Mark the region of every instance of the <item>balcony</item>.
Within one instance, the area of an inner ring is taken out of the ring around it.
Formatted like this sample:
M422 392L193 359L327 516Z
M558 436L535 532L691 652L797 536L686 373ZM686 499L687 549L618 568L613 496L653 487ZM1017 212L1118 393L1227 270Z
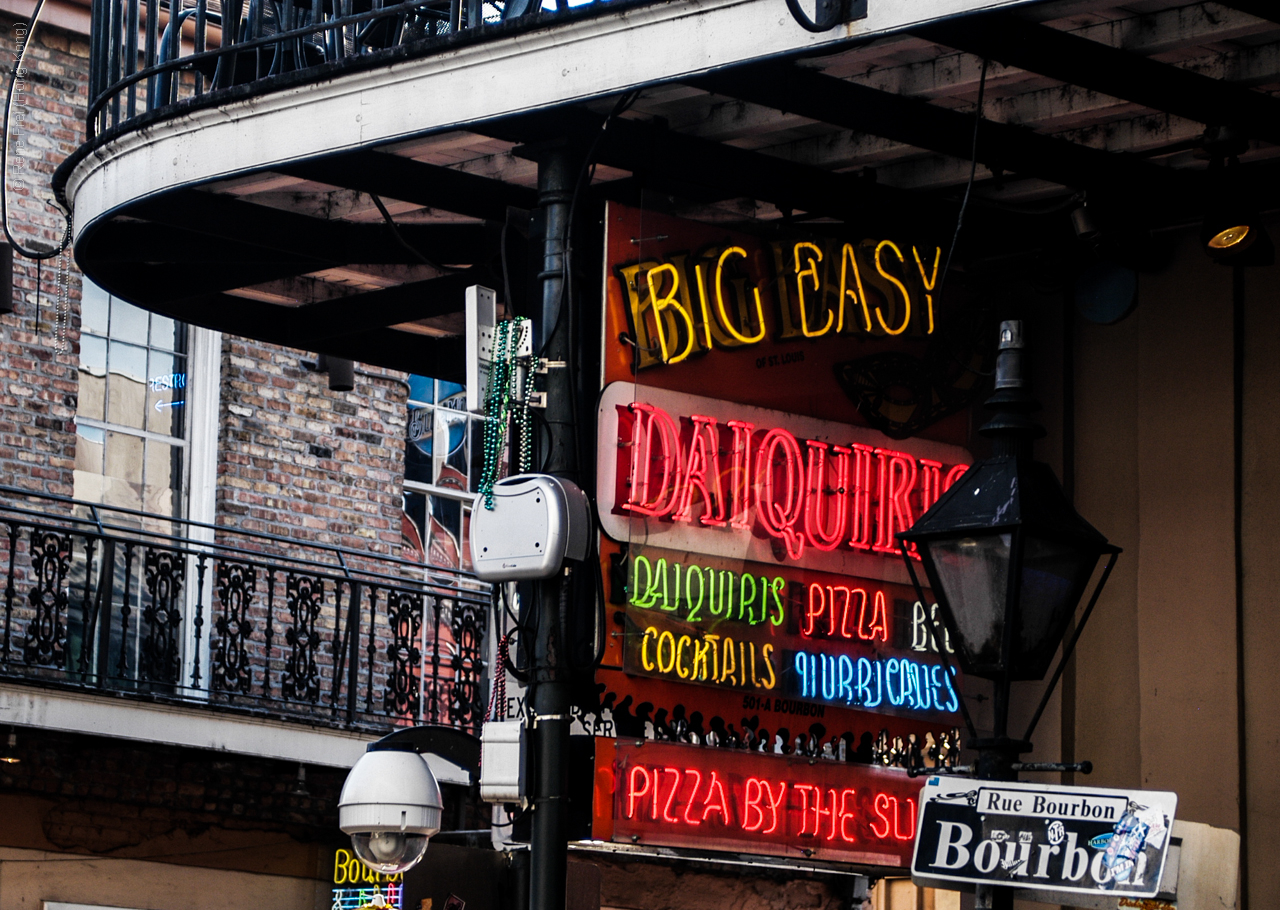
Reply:
M478 735L489 693L490 589L464 574L359 553L3 488L0 492L0 566L5 573L0 649L0 701L15 722L327 763L347 764L367 741L401 725L442 724Z
M550 143L574 144L585 159L576 211L586 218L606 199L760 231L785 223L840 222L861 236L910 235L947 245L969 182L973 198L956 255L991 266L1071 242L1067 214L1086 197L1094 214L1112 223L1103 256L1144 269L1155 260L1145 233L1199 222L1219 192L1205 159L1236 156L1259 209L1278 206L1280 25L1255 2L1223 6L1180 0L1157 9L1072 0L930 0L913 4L870 0L865 16L816 34L799 26L783 0L708 0L555 2L250 0L225 7L212 0L98 0L94 8L89 141L60 168L54 186L75 211L75 256L87 275L117 296L197 324L323 353L461 381L462 288L478 283L502 289L515 313L536 311L525 298L539 271L537 157ZM1231 129L1206 145L1205 126Z

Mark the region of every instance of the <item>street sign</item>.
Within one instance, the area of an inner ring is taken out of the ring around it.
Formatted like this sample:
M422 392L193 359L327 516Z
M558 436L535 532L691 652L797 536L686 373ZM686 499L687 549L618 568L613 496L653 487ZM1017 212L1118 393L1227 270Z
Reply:
M921 813L912 865L913 880L928 886L957 889L954 883L1006 885L1024 889L1153 898L1158 893L1178 797L1167 791L1124 790L961 779L930 776L921 794Z

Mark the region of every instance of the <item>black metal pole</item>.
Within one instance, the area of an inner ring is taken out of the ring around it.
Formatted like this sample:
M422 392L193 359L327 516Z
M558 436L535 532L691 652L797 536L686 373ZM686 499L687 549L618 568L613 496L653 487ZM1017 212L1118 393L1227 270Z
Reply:
M1023 348L1022 325L1021 321L1006 321L1001 324L995 391L987 405L997 413L980 431L992 439L994 454L1030 458L1033 438L1043 435L1043 430L1029 415L1038 406L1025 385L1023 374ZM977 776L980 780L1015 781L1018 775L1014 767L1021 753L1031 751L1030 743L1012 740L1008 734L1011 687L1011 674L1006 670L994 683L994 730L991 739L976 739L971 746L978 751ZM1012 910L1013 890L1009 887L978 885L975 890L975 910ZM1011 554L1008 597L1015 608L1020 594L1019 578L1021 571L1019 532L1015 532ZM1006 667L1016 646L1015 616L1007 612L1002 650Z
M562 575L538 583L536 596L537 630L534 643L533 742L535 777L531 838L529 910L564 910L566 898L568 804L567 791L571 694L563 625L570 585L568 578ZM573 191L580 163L568 145L546 149L538 157L539 205L543 212L545 229L541 278L543 295L540 331L535 334L535 344L549 363L565 363L569 358L571 314L565 283L565 250ZM576 473L572 400L569 370L552 366L546 374L545 434L542 438L542 472L568 478Z

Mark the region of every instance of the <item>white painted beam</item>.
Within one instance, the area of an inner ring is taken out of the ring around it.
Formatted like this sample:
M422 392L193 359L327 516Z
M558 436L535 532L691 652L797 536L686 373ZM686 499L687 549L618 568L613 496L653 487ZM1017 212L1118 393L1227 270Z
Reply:
M123 698L0 683L0 723L12 725L210 750L306 764L350 768L376 735L311 726L301 723L238 716L206 708L174 706L128 700ZM440 782L466 784L470 781L466 771L436 756L428 756L428 762Z

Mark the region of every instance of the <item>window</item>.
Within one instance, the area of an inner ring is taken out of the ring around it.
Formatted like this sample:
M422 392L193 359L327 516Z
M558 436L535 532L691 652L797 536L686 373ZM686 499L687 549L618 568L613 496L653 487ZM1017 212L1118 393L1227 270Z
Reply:
M465 389L459 384L410 375L405 461L404 510L404 546L430 565L470 570L469 537L470 508L483 468L483 417L466 412Z
M187 441L187 325L146 311L111 296L86 279L82 293L82 324L76 458L74 476L75 498L177 518L183 511L182 493Z

